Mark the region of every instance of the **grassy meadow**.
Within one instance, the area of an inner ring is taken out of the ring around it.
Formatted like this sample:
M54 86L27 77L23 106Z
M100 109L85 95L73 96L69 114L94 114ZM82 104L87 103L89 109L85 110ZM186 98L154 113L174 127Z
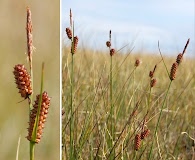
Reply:
M110 70L111 57L109 52L93 50L88 48L79 48L73 56L73 71L72 68L72 55L70 52L70 46L66 45L63 47L62 58L62 105L65 111L63 118L63 133L62 137L63 149L63 159L122 159L126 160L151 159L190 160L195 159L195 150L194 146L195 130L195 119L194 115L195 111L195 59L186 57L188 49L184 55L184 59L179 66L176 73L176 78L171 82L169 76L172 64L176 61L177 53L164 57L163 55L164 64L159 53L152 54L148 53L135 53L134 51L124 52L121 50L112 56L112 66ZM152 79L156 79L155 85L151 87L151 79L148 72L153 71L155 65L157 66ZM140 135L144 130L148 131L143 140L135 139L136 135ZM136 67L135 64L136 59L141 61L140 65ZM158 127L156 127L159 116L161 114ZM71 88L72 90L72 102L71 99Z
M60 60L59 37L59 26L60 22L59 1L47 1L47 3L38 0L32 1L19 1L1 0L0 5L0 14L1 18L0 33L1 37L0 46L0 52L1 56L0 61L1 74L0 89L1 87L0 96L1 103L0 108L1 112L0 113L0 160L11 160L16 159L16 154L19 137L20 139L19 155L18 160L25 160L29 159L29 141L25 138L28 134L27 128L29 127L28 120L29 122L29 111L28 100L18 103L18 102L24 99L18 94L13 73L14 67L17 64L24 64L29 71L26 52L27 52L26 35L26 8L29 7L32 13L33 33L33 44L36 49L33 53L34 88L34 100L36 95L40 93L41 79L41 66L43 61L45 63L44 78L44 90L46 90L51 98L51 103L47 120L42 138L40 143L35 146L35 159L40 160L52 160L60 158L60 119L59 115L60 109L60 85L59 66Z

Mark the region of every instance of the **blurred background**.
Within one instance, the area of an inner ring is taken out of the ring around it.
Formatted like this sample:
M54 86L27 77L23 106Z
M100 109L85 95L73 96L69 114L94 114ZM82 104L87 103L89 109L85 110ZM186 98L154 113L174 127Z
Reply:
M25 137L27 136L28 120L28 104L27 100L20 103L17 102L23 100L18 93L18 90L14 81L13 68L16 64L24 64L29 69L27 62L26 49L26 7L29 6L32 12L33 32L33 44L36 49L33 55L34 86L34 96L40 93L41 69L42 62L45 62L44 81L44 90L46 90L51 98L51 103L47 120L41 142L35 147L35 158L38 160L52 160L59 159L60 155L60 115L59 117L60 109L60 71L60 52L59 48L60 42L60 34L59 30L60 24L60 0L56 1L48 0L47 2L35 0L31 1L21 1L1 0L0 3L0 56L1 54L0 63L0 102L0 159L2 160L15 159L19 137L21 137L20 143L19 156L19 160L25 160L29 159L29 142Z
M180 0L173 0L171 1L167 0L161 1L151 0L146 2L129 0L114 1L110 0L104 1L105 0L94 1L86 0L80 1L74 0L70 1L62 0L62 16L61 14L62 22L62 31L69 26L69 9L72 9L75 26L75 33L79 38L79 44L85 48L89 48L103 50L107 50L105 43L108 40L109 30L112 29L112 46L116 49L121 49L124 45L135 46L134 50L135 52L152 53L159 55L158 50L158 41L160 41L160 47L163 55L175 56L182 51L187 39L190 38L190 44L188 47L188 53L184 56L189 57L195 57L195 48L193 44L195 43L194 16L194 12L195 0L190 0L186 1ZM64 42L66 45L66 35L63 31Z

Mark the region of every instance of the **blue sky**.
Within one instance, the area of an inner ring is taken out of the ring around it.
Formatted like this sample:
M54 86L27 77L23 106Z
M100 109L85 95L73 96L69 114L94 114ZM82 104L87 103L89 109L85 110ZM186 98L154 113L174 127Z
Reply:
M80 1L73 0L69 1L62 0L61 12L63 37L63 42L66 43L65 28L69 26L69 10L71 7L75 26L75 33L79 38L80 45L92 47L93 48L106 49L105 43L108 39L108 35L110 28L112 31L112 46L117 49L119 49L128 43L130 49L133 45L135 47L134 51L158 52L157 44L159 39L161 51L165 54L171 54L176 55L183 50L183 48L188 38L190 38L190 44L187 51L188 56L195 56L195 13L194 9L195 7L194 0L164 0L162 1L150 0L146 2L138 0L136 1L127 0L113 1L109 0L105 1L101 0L95 1L84 0Z

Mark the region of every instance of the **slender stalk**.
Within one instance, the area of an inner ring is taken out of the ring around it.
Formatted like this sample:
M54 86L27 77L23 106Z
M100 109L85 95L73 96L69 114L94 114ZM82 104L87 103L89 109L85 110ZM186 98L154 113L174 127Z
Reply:
M151 146L148 159L149 160L151 159L152 152L153 146L154 141L156 133L157 133L157 130L159 126L161 117L162 115L162 111L164 107L165 103L169 90L172 83L172 81L170 81L166 94L162 105L161 108L157 123L155 128L155 132L153 134L154 136L153 137Z
M112 56L110 56L110 108L111 106L110 111L110 124L111 122L110 126L111 138L109 144L109 148L112 148L113 144L113 143L115 140L115 121L114 112L113 97L113 86L112 71ZM115 148L114 148L112 153L111 154L110 159L114 159L115 155Z
M74 159L73 152L74 154L74 139L73 141L74 135L74 119L73 117L75 116L71 116L73 115L73 84L74 74L73 76L74 72L74 67L73 69L74 61L74 54L72 54L71 69L71 96L70 113L71 117L70 115L70 160Z
M35 142L30 141L30 160L34 160L34 156L35 146Z

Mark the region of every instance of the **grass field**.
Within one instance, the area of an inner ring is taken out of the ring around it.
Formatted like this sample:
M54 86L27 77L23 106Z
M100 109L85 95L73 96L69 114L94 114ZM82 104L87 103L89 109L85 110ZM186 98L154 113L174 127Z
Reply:
M63 51L62 82L63 82L62 97L62 105L65 111L63 118L63 135L62 139L63 147L63 159L93 159L122 159L149 159L149 154L151 159L184 159L188 160L195 159L195 150L194 146L195 130L195 120L194 116L195 110L195 58L186 58L187 51L184 55L184 59L177 69L176 78L171 82L169 75L172 65L176 60L178 52L169 57L164 57L164 64L159 53L152 54L128 52L123 53L122 51L116 53L112 58L112 68L110 71L110 63L111 63L109 51L107 52L90 50L89 48L81 48L74 54L73 73L72 77L72 57L69 46L64 46ZM151 79L148 72L153 71L155 65L157 65L154 75L156 82L155 86L150 88ZM135 139L136 135L148 129L151 131L143 140ZM142 63L137 67L135 67L135 62L138 58ZM72 93L73 99L71 104L71 76L72 78ZM110 126L114 127L114 132L110 131ZM156 128L160 113L161 115L158 126ZM112 85L110 85L110 76L112 76ZM110 96L112 91L112 101ZM71 116L71 106L73 111ZM72 129L69 128L72 123ZM113 111L110 110L113 106ZM69 139L72 135L72 140Z
M20 136L19 160L25 160L29 159L29 141L25 138L28 134L27 127L28 129L28 115L29 109L28 104L28 100L18 103L19 101L23 100L18 92L15 82L13 72L13 67L17 64L23 64L29 69L27 62L27 56L25 53L27 52L26 35L26 7L29 6L32 12L33 30L33 44L37 50L33 53L34 87L34 98L40 92L41 76L41 68L42 62L45 62L44 81L44 90L46 90L51 98L51 103L47 120L41 142L35 147L35 159L42 160L46 159L49 160L60 159L60 119L59 115L60 109L60 89L59 62L60 58L59 39L59 26L60 22L59 1L54 2L52 1L47 1L47 3L35 0L36 1L19 1L21 2L2 0L0 3L0 12L1 18L0 33L1 37L0 46L0 52L1 56L0 61L1 74L0 89L1 87L0 96L1 103L0 108L1 112L0 113L0 160L11 160L16 159L16 154L19 138Z

